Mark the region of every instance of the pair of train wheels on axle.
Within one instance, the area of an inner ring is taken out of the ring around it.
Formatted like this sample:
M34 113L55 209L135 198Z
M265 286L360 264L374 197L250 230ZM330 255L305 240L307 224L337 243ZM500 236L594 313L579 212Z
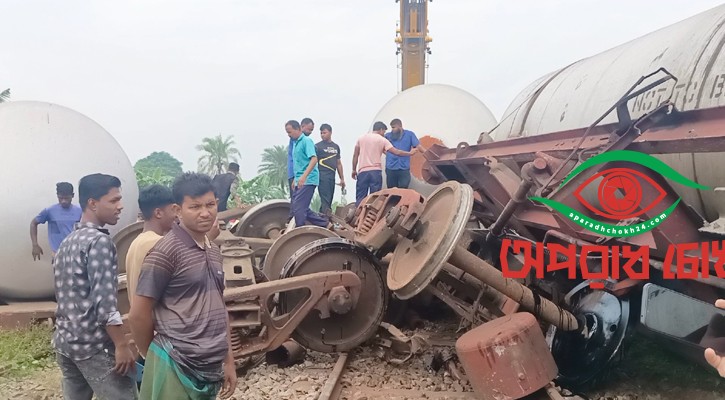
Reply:
M467 185L451 183L440 186L427 200L428 205L421 216L423 224L422 234L414 239L401 239L393 252L390 265L385 272L381 263L371 251L351 241L341 238L332 231L318 227L306 226L293 229L277 238L270 248L264 262L263 272L270 279L284 279L319 272L345 270L353 271L361 280L360 296L354 308L344 314L333 314L323 319L318 312L311 312L295 330L292 337L301 344L313 350L328 352L349 350L363 343L374 336L391 300L391 289L397 299L409 299L422 291L435 277L464 231L473 203L472 189ZM282 293L279 298L281 312L289 312L303 296L292 293ZM459 203L462 207L449 207Z
M389 267L385 271L373 253L351 241L340 238L333 232L322 228L305 226L291 230L278 238L268 252L264 265L264 272L271 279L293 277L323 271L350 270L360 277L362 284L359 301L348 313L323 319L315 312L310 313L294 332L293 338L306 347L323 352L348 351L373 337L385 313L392 291L397 299L410 299L424 290L436 277L454 252L466 229L473 205L473 191L470 186L456 182L446 182L428 197L420 218L421 226L412 238L401 238L395 247ZM586 329L574 331L557 330L551 346L553 355L559 368L558 382L568 385L584 384L597 376L620 349L628 323L628 303L607 292L590 290L585 282L576 289L576 303L571 305L573 314L586 325ZM285 312L296 303L294 296L280 296L280 305Z

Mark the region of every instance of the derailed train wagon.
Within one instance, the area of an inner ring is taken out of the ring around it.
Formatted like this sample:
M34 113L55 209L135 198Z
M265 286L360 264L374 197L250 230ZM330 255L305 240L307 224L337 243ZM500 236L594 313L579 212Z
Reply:
M549 342L563 382L582 383L592 379L619 350L625 333L634 327L674 345L668 347L704 364L703 349L708 346L725 353L722 313L711 305L725 294L725 174L721 165L725 149L725 59L722 50L725 40L725 6L721 6L541 77L524 90L510 105L499 125L476 144L461 143L455 148L433 146L426 154L425 179L433 184L455 181L472 187L474 199L469 227L469 250L507 276L518 278L539 297L551 300L576 318L577 328L565 333L561 326L549 330ZM481 300L473 297L476 291L461 295L468 274L445 269L433 280L437 293L472 316L479 312ZM475 325L490 318L490 305L480 318L470 317ZM498 292L485 302L501 297ZM533 314L543 313L538 304ZM506 304L500 298L492 304Z

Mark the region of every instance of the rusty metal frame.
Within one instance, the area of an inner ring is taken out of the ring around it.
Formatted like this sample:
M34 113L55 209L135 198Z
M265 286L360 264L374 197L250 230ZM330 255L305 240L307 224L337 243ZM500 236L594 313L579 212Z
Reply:
M432 145L425 154L427 161L423 171L431 175L423 175L427 181L435 181L434 175L439 175L450 181L453 177L439 167L466 165L474 162L480 164L490 158L502 161L510 160L520 165L535 159L538 151L560 159L566 158L575 147L586 129L575 129L559 132L549 133L544 136L532 136L509 139L485 144L465 145L465 151L440 145ZM725 152L725 133L722 129L722 122L725 118L725 107L716 108L681 112L674 110L665 118L652 125L641 127L642 134L629 145L626 149L652 154L684 153L695 152ZM594 149L609 142L612 134L616 131L618 123L595 126L582 145L580 149ZM458 176L464 176L462 171Z
M352 271L333 271L317 273L274 281L266 282L239 288L232 288L224 290L224 302L229 303L246 302L251 300L260 307L260 320L264 328L258 336L245 338L239 349L235 349L234 359L239 359L259 353L273 350L282 345L313 308L323 310L327 308L327 294L335 287L344 286L352 292L359 291L361 286L361 279ZM272 299L276 294L300 289L307 290L307 295L288 313L278 315L269 306L273 304Z
M432 146L425 154L427 161L424 171L429 182L437 183L440 178L468 183L476 190L479 199L499 199L491 210L493 215L500 213L503 200L512 197L514 193L511 186L505 187L503 182L510 182L509 178L504 179L498 174L487 171L485 167L494 162L505 164L519 175L523 165L539 158L545 158L549 165L548 172L552 178L550 187L558 186L558 182L579 160L573 160L566 165L565 160L574 151L593 154L615 149L626 149L652 154L703 152L725 152L725 130L721 129L725 117L725 107L684 112L679 112L668 102L624 127L620 123L591 127L588 136L579 144L587 129L581 129L552 133L543 136L518 138L485 144L460 146L452 150L439 145ZM709 241L707 235L698 231L704 221L682 201L666 223L640 237L614 239L623 244L650 245L653 257L662 258L669 244L676 243ZM544 207L530 202L526 202L518 208L509 224L525 236L531 236L517 228L516 223L532 229L560 231L568 235L590 241L602 239L592 232L587 231ZM583 176L574 178L564 186L542 195L564 203L585 215L591 214L570 195L581 182ZM654 179L669 195L663 202L676 200L671 186L662 178L643 168L641 171ZM618 165L616 162L592 167L594 172ZM478 200L486 208L491 209L491 202ZM642 218L655 215L654 209ZM644 167L627 167L639 170ZM557 169L563 172L555 175Z
M405 237L409 236L413 230L416 222L423 211L426 199L415 191L404 189L391 188L382 190L374 193L365 198L363 203L356 209L355 218L354 241L369 249L381 249L399 234Z

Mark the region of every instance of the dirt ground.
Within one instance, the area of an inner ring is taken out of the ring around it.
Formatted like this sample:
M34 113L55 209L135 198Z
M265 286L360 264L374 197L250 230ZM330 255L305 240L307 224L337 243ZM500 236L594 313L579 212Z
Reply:
M583 390L583 397L569 397L565 400L725 400L725 380L709 370L682 359L664 349L660 344L636 335L629 339L619 360L606 370L598 382ZM437 371L431 371L424 355L415 356L402 365L396 365L382 361L371 347L361 347L351 352L340 380L338 400L410 400L419 399L442 400L477 400L469 384L456 380L443 368ZM286 368L263 364L240 374L234 399L269 400L317 400L338 358L336 354L308 352L303 362ZM32 372L21 378L6 378L0 370L0 400L13 399L45 400L62 399L60 370L50 359L46 367ZM420 333L444 348L455 342L455 319L425 323L422 329L415 331L405 330L405 334ZM550 399L542 391L526 398L526 400L539 400Z
M339 399L356 400L408 400L419 399L442 400L472 400L476 399L469 385L459 383L443 372L433 373L427 370L420 358L412 359L408 365L398 366L382 362L367 349L363 348L352 355L343 373ZM598 388L587 390L584 394L592 400L725 400L725 379L721 379L698 367L689 373L689 366L668 367L671 360L661 361L676 375L660 376L660 380L650 375L657 370L644 371L636 370L644 361L630 362L627 367L616 367ZM239 378L235 399L289 399L316 400L332 369L338 356L311 352L302 364L286 368L264 365L258 366ZM56 367L50 367L33 373L21 379L0 378L0 400L10 399L48 400L63 398L60 392L60 372ZM538 393L527 398L527 400L549 399L544 393Z

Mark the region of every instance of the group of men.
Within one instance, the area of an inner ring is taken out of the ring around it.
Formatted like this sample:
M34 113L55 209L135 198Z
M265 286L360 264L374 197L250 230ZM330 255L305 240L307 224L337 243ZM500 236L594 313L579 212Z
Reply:
M323 177L319 170L317 148L310 136L314 128L314 122L309 118L304 118L301 123L295 120L290 120L285 123L285 130L289 138L288 153L288 177L291 199L290 217L294 220L295 226L312 225L328 227L329 221L326 214L315 212L309 208L314 195L315 189L319 187L321 198L332 200L332 193L328 192L330 178L332 181L332 188L334 192L334 172L339 169L341 175L343 173L339 162L339 147L331 141L331 127L327 124L323 124L330 144L330 151L337 151L337 154L325 160L328 167L333 167L332 175L326 170ZM329 208L330 204L322 204L320 211L325 213ZM335 156L338 160L337 164L331 161Z
M62 182L57 185L59 203L41 212L30 224L34 259L44 254L37 242L37 224L49 222L49 238L54 255L53 265L57 306L55 331L52 340L61 373L64 399L91 399L94 394L101 399L211 399L231 396L236 386L236 372L232 353L228 317L223 297L225 283L220 250L212 241L218 233L217 198L211 177L203 174L185 173L174 181L172 190L157 184L141 190L138 201L144 220L143 231L131 244L126 259L128 291L131 308L128 320L136 348L127 340L118 306L118 270L116 248L106 227L117 223L123 209L120 179L111 175L95 174L83 177L78 186L80 207L70 204L74 196L72 185ZM144 365L139 393L135 369ZM137 350L141 359L133 357Z
M328 227L335 187L339 184L344 194L346 187L339 145L332 140L332 128L330 124L325 123L320 126L320 141L315 144L311 137L316 123L310 118L306 117L300 121L290 120L285 123L285 130L289 138L287 168L288 185L291 199L290 219L294 220L295 226L310 225ZM387 126L382 122L376 122L373 127L373 131L357 140L353 157L353 169L352 178L356 181L356 205L369 194L382 189L382 156L386 154L386 167L387 187L408 188L411 180L410 167L410 156L417 151L422 151L419 141L414 132L403 129L401 119L393 119L391 123L391 131L387 133ZM231 162L226 173L216 175L213 180L218 200L218 211L226 211L229 200L236 206L240 205L236 194L239 181L239 164ZM316 189L320 198L319 212L309 209ZM340 182L336 184L336 174Z
M356 188L356 206L360 203L366 196L382 189L382 156L386 155L386 184L388 188L408 188L411 180L410 167L410 157L417 152L425 152L414 132L404 129L401 120L396 118L391 121L391 131L386 133L387 127L382 121L374 122L372 132L362 136L357 140L353 156L353 179L357 179Z
M314 129L314 121L310 118L303 118L300 122L290 119L285 125L285 130L289 138L288 153L288 181L291 197L291 211L290 216L295 222L295 226L310 225L327 226L336 184L336 174L340 179L339 184L344 193L346 187L339 145L332 141L332 127L328 124L322 124L320 128L321 139L316 145L310 137ZM356 202L357 206L369 194L382 189L382 156L386 154L386 167L387 187L408 188L411 180L410 167L410 157L417 151L422 151L418 138L412 131L403 129L401 120L396 118L391 121L391 131L386 133L388 127L380 121L374 123L372 132L364 135L357 140L353 154L352 177L356 182ZM321 201L319 213L309 209L316 188Z

